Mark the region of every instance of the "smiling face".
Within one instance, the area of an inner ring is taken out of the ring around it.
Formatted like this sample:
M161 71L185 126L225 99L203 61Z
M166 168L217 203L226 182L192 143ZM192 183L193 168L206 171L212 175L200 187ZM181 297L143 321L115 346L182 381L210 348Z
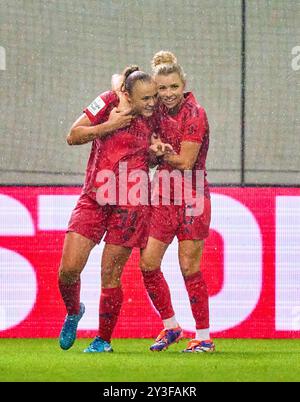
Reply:
M178 73L174 72L166 75L162 74L155 75L155 81L157 85L159 97L163 104L169 109L173 109L177 107L182 101L184 96L185 84Z
M141 115L145 117L149 117L153 114L155 105L156 105L158 93L157 92L157 87L154 81L142 81L140 80L135 83L131 93L127 93L127 99L131 106L133 113Z

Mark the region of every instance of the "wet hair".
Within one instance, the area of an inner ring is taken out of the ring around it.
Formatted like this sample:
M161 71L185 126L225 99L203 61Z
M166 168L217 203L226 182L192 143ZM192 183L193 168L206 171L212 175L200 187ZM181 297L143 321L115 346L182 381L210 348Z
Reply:
M165 51L161 50L154 55L151 63L152 67L153 74L154 76L159 75L168 75L173 73L177 73L181 79L184 84L186 81L186 76L182 67L180 64L178 64L176 56L171 52L169 51Z
M151 75L139 70L139 67L135 65L131 65L131 66L126 67L122 74L123 74L124 78L124 80L122 84L121 89L123 92L127 92L132 95L133 88L137 81L148 82L152 82L152 78Z

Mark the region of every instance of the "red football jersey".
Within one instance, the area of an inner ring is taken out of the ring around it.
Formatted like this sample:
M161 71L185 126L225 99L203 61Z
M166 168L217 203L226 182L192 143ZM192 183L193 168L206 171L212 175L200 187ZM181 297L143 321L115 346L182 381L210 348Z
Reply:
M118 194L120 185L124 188L126 176L122 175L119 183L119 172L120 162L122 162L122 168L126 165L127 177L134 172L143 170L147 179L144 184L148 189L149 184L148 177L149 149L152 131L151 120L141 116L137 116L128 127L119 129L107 135L101 139L97 139L93 141L91 153L87 168L86 181L84 190L95 198L96 191L99 186L103 184L101 179L99 183L99 172L108 170L114 173L116 178L117 196L117 204L118 202ZM106 92L98 97L85 111L85 112L94 126L107 120L110 112L113 107L117 106L119 101L117 95L113 92ZM140 181L137 178L136 183L133 179L126 183L127 191Z
M209 146L209 126L205 110L200 106L192 93L189 92L184 95L184 99L179 111L176 115L170 115L166 106L160 103L155 114L156 130L163 142L171 144L175 152L179 155L182 141L189 141L201 144L200 150L195 164L192 171L193 183L193 187L195 189L196 171L200 170L204 172L204 194L209 197L209 192L208 183L206 179L207 174L206 169L206 159ZM171 173L174 169L171 165L166 162L162 162L157 171L167 170ZM171 198L173 193L174 188L172 188L173 181L171 181Z
M108 91L103 93L94 100L83 112L87 115L93 126L104 122L108 120L109 114L113 108L117 106L119 102L119 100L115 92L111 91ZM96 138L92 143L91 151L90 154L86 169L85 183L82 191L91 196L95 199L95 193L94 186L97 174L97 169L101 156L102 139Z

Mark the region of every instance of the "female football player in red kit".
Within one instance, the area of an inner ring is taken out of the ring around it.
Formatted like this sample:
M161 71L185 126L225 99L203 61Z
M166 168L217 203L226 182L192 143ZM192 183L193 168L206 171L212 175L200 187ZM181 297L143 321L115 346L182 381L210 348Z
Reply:
M171 145L176 154L167 154L163 156L157 172L178 170L182 172L187 170L191 171L192 177L191 181L192 191L202 203L201 213L191 214L191 210L194 206L184 200L179 206L175 199L175 184L171 190L171 205L152 205L150 233L147 245L143 251L140 264L146 289L154 305L160 314L164 324L164 328L150 348L153 351L162 351L182 337L182 330L176 320L172 306L169 288L160 269L165 252L176 235L179 242L179 262L189 298L193 316L196 324L196 337L189 342L184 352L212 352L216 349L209 333L209 311L207 287L200 270L200 265L204 244L204 239L208 237L211 213L210 195L206 175L205 164L209 143L209 127L205 110L197 102L193 94L189 92L185 93L186 78L182 68L177 62L176 58L171 52L161 51L154 56L152 63L154 78L158 86L159 101L157 117L158 121L157 130L161 140ZM195 192L196 171L203 171L203 191L199 194ZM160 186L158 197L161 202L163 196Z
M114 172L118 186L119 162L126 163L127 175L136 170L148 172L149 149L152 130L149 119L153 113L157 97L157 89L152 77L134 67L124 71L123 89L131 110L131 116L126 111L118 113L114 108L118 106L119 100L115 92L109 91L97 97L91 105L84 110L84 114L74 123L67 138L69 144L82 144L92 141L92 148L87 167L85 183L80 197L71 217L65 239L62 258L59 270L59 288L67 310L67 315L60 336L60 347L66 350L75 342L78 323L84 313L84 305L80 301L80 275L94 246L100 242L105 233L105 245L101 265L101 291L98 335L85 352L112 352L110 341L120 310L123 296L120 280L122 270L130 255L133 247L144 248L148 239L149 205L120 205L119 200L113 205L99 205L98 192L100 181L98 174L105 169Z

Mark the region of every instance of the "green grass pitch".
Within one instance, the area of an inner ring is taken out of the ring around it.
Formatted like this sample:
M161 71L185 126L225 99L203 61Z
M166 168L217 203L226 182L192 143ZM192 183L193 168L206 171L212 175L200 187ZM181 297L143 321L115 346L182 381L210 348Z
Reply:
M148 350L151 340L147 339L114 339L112 343L115 353L91 354L85 354L81 352L89 343L89 339L79 339L69 351L60 350L56 339L0 339L0 381L26 382L31 381L49 381L62 382L66 381L93 382L171 382L252 381L274 381L278 382L293 381L300 381L300 340L267 340L215 339L217 352L213 354L183 354L179 352L187 345L184 339L164 352L154 353Z

